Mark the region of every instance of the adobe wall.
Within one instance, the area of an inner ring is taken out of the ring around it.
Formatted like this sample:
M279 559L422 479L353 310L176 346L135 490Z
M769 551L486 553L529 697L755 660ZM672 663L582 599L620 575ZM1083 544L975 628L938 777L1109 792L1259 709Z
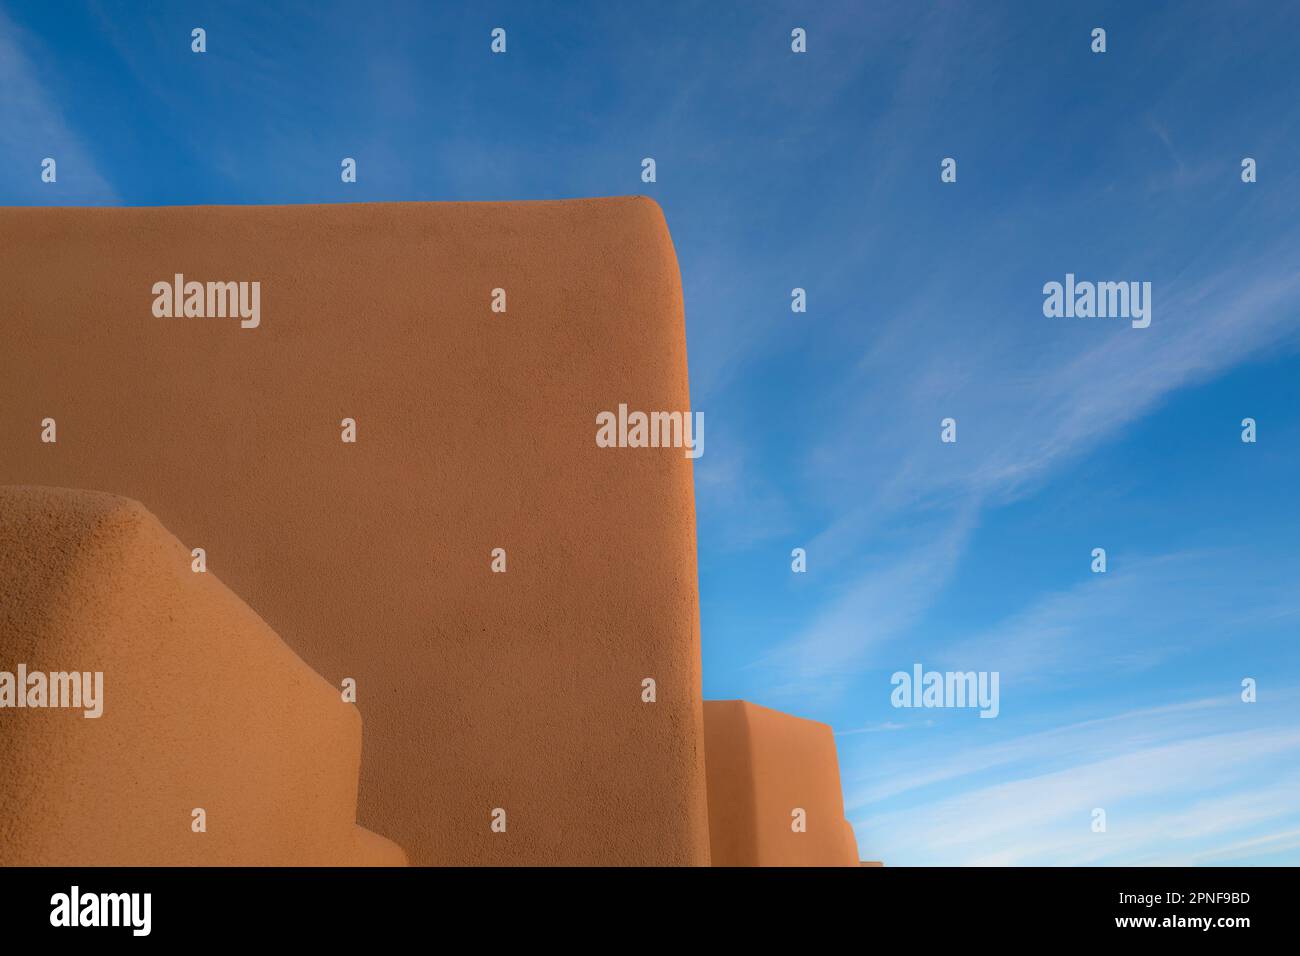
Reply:
M680 280L670 238L659 207L643 197L559 202L94 209L0 209L0 310L7 335L0 368L0 482L96 489L142 500L187 547L205 547L210 568L332 686L354 677L364 726L359 821L404 846L415 864L708 864L691 461L678 449L596 447L596 414L618 408L686 412L689 404ZM260 325L242 329L237 318L158 318L152 312L154 284L180 273L194 281L261 281ZM57 444L39 440L46 417L57 420ZM493 548L506 549L507 573L491 572ZM340 441L343 418L356 420L356 443ZM642 680L657 682L657 703L642 703ZM506 289L506 313L490 311L495 288ZM491 831L495 808L507 810L506 833Z
M834 734L829 726L742 701L704 701L712 859L714 866L859 866L858 851L851 826L845 820ZM804 811L805 830L797 832L793 827L795 809Z

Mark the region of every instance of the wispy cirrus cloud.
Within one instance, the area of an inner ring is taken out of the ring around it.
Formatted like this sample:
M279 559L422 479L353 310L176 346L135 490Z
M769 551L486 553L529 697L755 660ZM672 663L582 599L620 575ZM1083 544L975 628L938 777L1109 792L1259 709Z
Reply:
M781 644L757 660L754 665L779 676L768 691L775 697L799 697L806 701L825 701L839 695L853 675L872 662L874 652L907 633L916 624L932 599L935 583L947 578L959 557L970 529L969 521L957 520L942 526L937 533L901 556L892 554L874 559L872 567L789 641Z
M76 205L110 205L119 202L117 194L97 168L90 149L68 124L63 109L49 90L37 62L49 62L35 53L36 41L25 33L0 9L0 163L7 172L0 180L0 202L19 204ZM42 162L47 156L57 162L57 182L48 184L41 180Z
M1201 383L1270 348L1295 348L1295 302L1300 301L1300 274L1280 259L1252 259L1273 265L1252 270L1240 262L1199 282L1173 285L1161 306L1162 323L1148 329L1098 329L1101 340L1084 347L1057 348L1052 362L1027 343L1022 353L992 355L973 338L968 343L959 332L948 345L895 364L907 373L877 379L857 416L874 427L846 432L841 425L813 459L843 483L856 468L866 478L851 483L863 499L820 533L813 544L822 561L871 550L867 542L907 528L908 547L880 567L869 563L801 632L766 657L784 676L773 692L832 695L845 685L851 669L869 662L868 651L894 638L906 637L958 566L970 531L983 510L1030 494L1053 476L1154 409L1178 389ZM1009 670L1028 671L1044 647L1059 659L1062 647L1052 636L1062 628L1078 628L1092 600L1081 593L1055 596L1052 605L1029 609L1010 635L972 639L1000 649L999 663ZM1132 580L1111 577L1101 590L1134 606L1142 602ZM1141 569L1149 582L1163 580L1169 593L1190 582L1162 572L1158 558ZM941 409L959 420L959 445L938 442ZM1205 576L1187 555L1177 571ZM1063 332L1041 327L1022 336L1059 336ZM949 372L969 343L960 376ZM1006 653L1017 640L1024 656L1018 661Z
M1239 859L1287 850L1300 822L1300 774L1293 767L1300 750L1300 733L1290 718L1298 701L1294 688L1272 692L1268 703L1246 704L1229 694L1126 712L966 750L954 748L901 772L896 764L849 795L849 815L864 846L898 864L1021 865L1159 865ZM1106 811L1106 832L1092 831L1093 810Z
M965 668L971 660L1002 674L1002 688L1066 687L1099 673L1118 674L1145 670L1227 639L1248 647L1253 633L1287 619L1300 619L1300 600L1290 582L1299 568L1265 562L1239 550L1207 549L1156 555L1130 555L1104 574L1086 574L1074 586L1045 594L1005 620L935 651L936 665ZM1142 634L1142 644L1134 646L1132 634Z
M891 721L886 721L871 725L835 732L836 737L846 737L872 733L903 730L916 727L930 727L935 723L931 720L914 723L902 723Z

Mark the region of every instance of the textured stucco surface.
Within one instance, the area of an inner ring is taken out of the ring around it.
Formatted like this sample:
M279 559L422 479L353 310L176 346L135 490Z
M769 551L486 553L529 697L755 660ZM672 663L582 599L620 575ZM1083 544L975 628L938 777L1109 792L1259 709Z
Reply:
M738 700L704 702L712 860L714 866L859 866L857 847L851 826L845 819L834 735L830 726ZM791 827L794 808L806 811L806 832L797 833Z
M0 310L7 334L0 370L0 482L100 489L143 501L187 547L205 547L211 569L332 686L355 677L365 731L358 821L402 845L416 864L703 864L708 863L691 463L679 449L600 449L593 439L600 410L689 410L682 301L675 254L660 209L643 197L546 203L475 203L137 209L0 209ZM151 287L179 272L195 281L261 281L261 326L243 330L236 319L154 318ZM57 419L58 444L40 443L40 421ZM340 419L356 419L358 443L340 442ZM506 548L508 573L492 574L490 552ZM491 312L491 289L507 289L507 313ZM640 701L644 677L657 680L658 702ZM507 810L507 833L491 832L491 812Z
M359 713L291 651L261 619L211 573L194 573L190 553L140 503L105 494L52 488L0 487L0 671L103 671L102 715L88 720L81 709L0 709L0 865L401 865L405 855L392 842L355 826L362 729ZM192 832L194 808L206 811L207 832Z

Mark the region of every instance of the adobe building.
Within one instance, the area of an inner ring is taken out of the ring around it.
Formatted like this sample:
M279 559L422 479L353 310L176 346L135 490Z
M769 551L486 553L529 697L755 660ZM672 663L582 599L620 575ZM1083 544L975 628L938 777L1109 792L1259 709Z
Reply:
M644 197L536 203L413 203L268 207L0 209L0 310L7 334L0 366L0 484L88 489L139 500L181 544L165 547L137 513L134 540L153 537L144 557L105 539L130 569L174 560L184 578L192 548L205 549L210 592L218 578L249 605L243 628L219 627L248 648L202 658L214 683L204 707L257 736L276 712L287 725L276 748L303 747L294 787L325 779L312 760L338 761L327 777L341 788L349 755L319 753L326 741L353 734L357 713L308 704L355 680L356 708L365 723L357 822L403 846L413 864L705 864L709 862L691 460L680 447L599 447L597 417L626 407L648 413L690 411L680 277L661 210ZM89 635L83 618L48 665L118 674L102 721L47 714L69 758L125 795L127 769L94 764L97 744L113 726L184 748L175 725L178 701L149 705L162 686L185 686L180 659L147 660L167 630L131 642L120 632ZM294 694L244 693L243 653L281 658L278 674L299 673ZM205 617L141 620L203 642L235 600L204 592ZM108 583L128 584L113 558L84 580L105 609L126 616L144 578L115 598ZM176 753L173 760L213 760L212 774L228 773L234 756L208 735L209 755ZM164 576L157 587L176 591L139 613L164 615L183 585ZM267 798L266 767L245 767L244 786ZM208 806L210 838L230 814L252 806ZM50 846L17 850L20 859L54 859ZM320 860L346 853L334 844L308 849ZM167 791L167 799L200 806L199 797ZM267 832L269 857L290 850ZM289 649L323 680L295 670ZM79 825L70 820L51 831L66 838ZM328 812L347 816L341 790ZM166 773L165 761L137 772ZM289 647L266 650L275 634Z
M832 729L827 725L738 700L704 702L712 864L716 866L859 866L857 845L851 825L845 820L836 748Z
M102 493L31 487L0 487L0 768L0 865L125 866L182 865L403 865L407 857L394 843L356 826L356 800L362 741L361 717L342 695L309 668L213 574L195 571L191 553L136 502Z

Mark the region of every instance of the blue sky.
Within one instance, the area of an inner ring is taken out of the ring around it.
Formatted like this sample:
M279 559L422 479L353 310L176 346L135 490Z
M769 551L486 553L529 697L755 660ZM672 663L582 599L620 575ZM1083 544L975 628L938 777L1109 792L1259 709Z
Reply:
M708 420L708 446L696 469L705 696L746 699L831 723L837 729L847 807L864 856L893 863L1300 863L1300 507L1300 340L1299 9L1274 3L696 3L504 4L303 4L275 16L253 3L140 4L0 3L0 204L126 205L556 198L646 192L663 206L681 259L694 405ZM890 674L919 662L927 668L1000 672L1000 714L892 708ZM1070 271L1082 279L1151 281L1153 323L1043 317L1041 287ZM489 30L508 29L508 55L488 55ZM38 181L43 156L59 159L57 188ZM339 183L340 157L358 158L359 182ZM208 29L208 54L189 52L191 27ZM790 53L792 27L808 29L808 54ZM939 442L940 419L958 419L957 444ZM808 289L808 313L790 313L790 289ZM1259 680L1258 703L1239 701L1242 677ZM641 157L656 157L659 182L640 182ZM958 182L940 183L940 159L957 158ZM791 548L807 548L808 573L790 572ZM1089 572L1092 548L1107 548L1107 574ZM1242 157L1258 160L1259 182L1241 183ZM1106 54L1089 52L1094 26L1108 30ZM1258 420L1258 443L1239 441L1245 416ZM1107 810L1107 832L1091 832L1094 807Z

